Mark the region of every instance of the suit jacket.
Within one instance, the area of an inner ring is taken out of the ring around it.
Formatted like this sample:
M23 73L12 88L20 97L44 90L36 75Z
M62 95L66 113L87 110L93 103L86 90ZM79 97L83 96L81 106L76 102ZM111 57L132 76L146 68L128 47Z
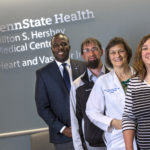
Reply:
M88 99L90 93L94 85L93 81L89 81L87 70L84 75L81 79L84 84L76 89L76 115L78 120L79 126L79 131L83 145L83 147L85 146L84 141L84 137L87 142L88 142L90 146L97 147L104 147L105 145L103 141L103 140L102 136L104 132L99 128L92 123L88 118L85 112L86 107L86 103ZM84 119L84 134L83 136L82 125L82 119ZM106 69L105 67L105 73L109 72L108 71L107 67ZM86 149L85 147L84 149Z
M37 108L38 113L47 124L49 126L50 138L50 142L55 143L63 143L71 141L72 139L61 134L60 131L64 125L65 126L70 127L71 125L70 120L69 93L66 87L58 66L55 61L53 61L46 66L36 72L36 80L35 97ZM82 62L75 60L71 60L72 75L73 81L85 71L85 66Z

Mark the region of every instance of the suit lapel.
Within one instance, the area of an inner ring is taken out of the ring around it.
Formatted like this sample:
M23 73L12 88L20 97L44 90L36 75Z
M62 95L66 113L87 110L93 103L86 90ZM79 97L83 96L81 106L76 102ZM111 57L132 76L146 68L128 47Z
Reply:
M72 72L72 77L73 81L76 79L79 73L79 72L78 69L79 71L79 66L75 61L71 60L70 60Z
M61 74L59 69L58 66L54 60L51 64L51 67L49 67L49 73L51 77L52 78L54 78L52 79L56 81L56 84L58 84L63 87L66 88L64 82L64 81Z

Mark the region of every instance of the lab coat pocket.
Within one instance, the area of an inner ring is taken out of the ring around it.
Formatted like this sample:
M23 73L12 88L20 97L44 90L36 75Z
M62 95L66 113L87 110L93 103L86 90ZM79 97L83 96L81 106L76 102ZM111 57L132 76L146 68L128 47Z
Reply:
M107 105L112 104L113 104L117 102L119 97L119 92L120 94L119 90L120 92L120 88L116 87L111 87L113 88L105 89L104 90L104 94L106 102L107 103L109 104Z
M116 130L115 128L112 132L111 137L112 137L112 141L113 145L119 146L120 147L124 146L124 141L122 131L122 129Z
M108 148L111 149L112 148L116 148L114 149L119 148L123 148L120 150L124 150L123 147L125 147L122 133L122 129L120 130L112 129L114 130L110 133L111 132L105 132L106 143Z

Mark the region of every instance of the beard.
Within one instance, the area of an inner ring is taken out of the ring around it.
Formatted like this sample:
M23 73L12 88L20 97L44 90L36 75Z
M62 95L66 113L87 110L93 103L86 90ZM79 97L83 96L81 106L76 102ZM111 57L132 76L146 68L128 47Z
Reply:
M98 67L100 60L96 59L92 61L88 61L87 63L87 67L90 68L94 69Z

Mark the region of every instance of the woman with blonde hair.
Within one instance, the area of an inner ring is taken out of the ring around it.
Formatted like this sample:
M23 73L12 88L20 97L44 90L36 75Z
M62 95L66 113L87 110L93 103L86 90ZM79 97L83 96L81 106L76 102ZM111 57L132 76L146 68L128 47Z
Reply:
M136 134L137 139L137 143L140 149L143 150L150 150L150 34L149 34L145 36L144 36L141 41L140 41L136 51L134 59L133 66L136 72L136 77L132 78L129 83L129 85L127 91L126 98L125 107L123 115L123 132L126 148L126 150L134 150L133 145L133 139Z

